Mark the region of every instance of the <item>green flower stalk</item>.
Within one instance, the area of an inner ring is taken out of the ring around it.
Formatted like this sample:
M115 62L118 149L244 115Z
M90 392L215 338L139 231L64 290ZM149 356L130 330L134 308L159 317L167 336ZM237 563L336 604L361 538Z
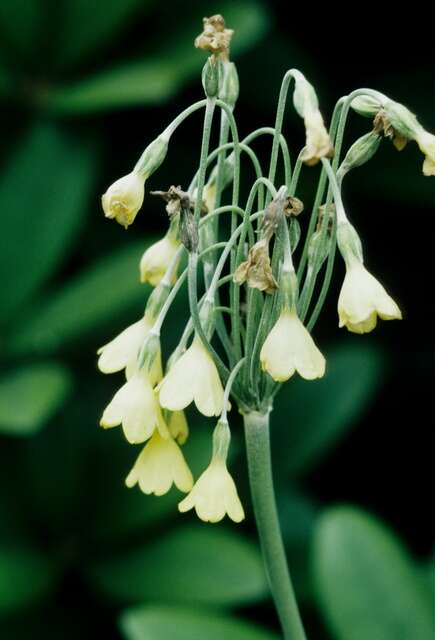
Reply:
M338 100L328 129L314 88L300 71L292 68L285 74L279 95L274 126L256 129L240 141L235 115L239 84L236 66L230 59L231 32L220 15L204 18L204 28L194 45L210 54L201 76L206 98L186 108L143 153L132 172L114 183L103 196L103 212L126 227L132 224L143 202L145 179L158 169L177 130L192 113L205 109L198 167L192 167L192 182L183 191L175 174L172 185L157 193L164 200L169 220L166 236L144 252L140 266L141 280L156 287L147 302L143 316L100 349L98 365L103 374L125 370L126 380L104 411L100 424L105 428L121 425L127 440L144 446L126 480L128 488L137 485L146 494L164 495L174 485L186 496L179 501L180 512L195 510L201 520L217 523L227 516L236 524L246 516L234 479L227 467L231 436L228 413L236 408L243 416L252 500L270 587L286 640L306 639L290 576L281 537L273 487L269 434L274 399L282 384L298 374L308 382L327 374L327 363L312 334L329 291L337 249L345 261L346 273L337 305L340 326L358 334L374 330L378 317L388 320L401 318L400 308L364 266L363 243L343 206L342 187L346 174L372 159L385 135L400 149L407 140L415 140L425 155L424 174L434 175L434 139L407 108L371 89L359 89ZM212 439L210 464L195 481L181 448L191 434L183 410L191 404L206 418L217 420ZM190 315L176 348L162 367L160 340L165 338L165 319L178 293L187 285ZM282 131L287 112L287 96L294 81L293 105L305 132L306 143L291 163L288 144ZM345 128L351 110L373 120L372 129L351 144L341 162ZM301 171L317 171L316 164L321 169L310 215L297 195ZM269 158L259 158L254 148L257 139L263 136L273 137ZM240 191L241 168L246 180L251 176L251 187L246 202ZM212 127L219 127L218 146L210 147ZM276 178L281 163L285 182L279 185Z

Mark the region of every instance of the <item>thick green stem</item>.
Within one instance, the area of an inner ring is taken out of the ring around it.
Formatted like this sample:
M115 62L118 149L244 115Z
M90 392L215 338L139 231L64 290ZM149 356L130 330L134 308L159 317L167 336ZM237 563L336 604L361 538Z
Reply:
M274 493L270 450L269 417L268 413L251 412L244 415L245 432L250 483L255 516L266 570L272 593L283 630L285 640L307 640L299 612L288 568L279 522Z

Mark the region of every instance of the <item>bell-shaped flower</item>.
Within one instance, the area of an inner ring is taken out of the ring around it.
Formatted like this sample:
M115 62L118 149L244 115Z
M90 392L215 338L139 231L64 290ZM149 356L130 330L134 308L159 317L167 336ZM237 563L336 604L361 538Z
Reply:
M361 262L355 260L347 262L346 273L339 297L338 303L339 327L346 326L350 332L362 334L372 331L377 323L377 317L386 320L401 319L402 315L398 306L395 302L387 293L382 285L367 270Z
M132 469L126 479L126 485L130 488L137 484L144 493L159 496L166 494L171 488L174 483L180 491L187 493L193 488L193 477L179 446L172 437L163 437L156 430L138 457Z
M172 411L180 411L186 408L193 401L198 409L205 416L218 416L222 412L224 391L216 366L211 356L197 335L191 345L186 351L172 366L158 387L161 406Z
M286 381L297 371L303 378L310 380L322 377L325 372L325 358L315 344L311 336L295 312L285 307L264 343L260 353L260 358L263 370L267 371L275 381Z
M160 406L152 385L149 374L142 369L135 372L129 380L118 390L109 404L104 411L100 423L103 428L109 428L121 425L127 440L132 444L142 443L151 437L156 428L163 437L168 437L169 433L161 412Z
M173 260L181 242L171 234L168 233L160 240L149 247L144 253L140 262L140 278L143 283L147 282L153 286L157 286L159 284ZM173 282L175 282L177 276L175 268L173 276Z
M423 165L423 174L426 176L435 176L435 135L431 134L423 129L416 137L416 141L420 149L425 155L425 159Z
M108 189L102 197L102 204L105 216L108 218L115 218L117 222L126 228L131 225L135 218L143 203L144 197L144 179L138 172L133 171L114 182Z
M136 368L136 363L139 352L146 337L152 327L152 321L145 316L138 321L128 327L111 341L100 348L97 352L99 356L98 367L101 372L108 374L120 371L125 368L129 379ZM162 376L161 356L159 351L152 366L150 374L151 381L154 386L161 380Z
M178 507L180 512L185 512L194 508L199 518L206 522L216 523L228 515L230 519L237 523L241 522L245 516L243 508L239 498L235 484L227 468L225 461L219 457L214 457L209 466L201 475L188 495L179 503Z

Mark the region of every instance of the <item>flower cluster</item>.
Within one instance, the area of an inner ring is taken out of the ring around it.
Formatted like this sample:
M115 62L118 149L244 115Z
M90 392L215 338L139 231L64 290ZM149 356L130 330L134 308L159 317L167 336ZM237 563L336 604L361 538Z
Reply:
M227 466L230 434L227 416L231 399L242 414L270 412L279 385L296 374L309 381L325 376L326 361L311 335L328 292L336 250L341 253L346 271L337 305L339 325L358 335L374 330L378 318L389 320L402 318L399 307L364 264L361 238L348 218L341 198L344 175L373 158L384 135L398 139L415 139L426 155L424 174L434 175L434 137L424 131L408 110L371 89L359 90L338 101L328 132L313 87L299 71L291 70L285 75L280 94L275 126L257 129L240 142L233 112L238 93L237 71L228 57L231 33L220 15L207 19L196 45L213 53L202 74L206 97L185 110L148 146L131 174L115 182L102 197L104 212L125 226L131 225L144 200L144 182L164 160L170 137L190 114L205 107L202 149L199 165L186 192L175 186L158 193L165 202L170 224L164 238L146 250L140 263L140 278L155 288L147 300L144 316L99 350L98 366L103 373L125 372L126 380L105 409L100 423L105 429L121 425L128 442L144 446L126 480L128 488L137 484L145 494L163 495L174 485L188 495L179 502L179 511L195 510L201 519L215 523L227 515L237 523L244 518L243 508ZM195 482L181 448L190 435L184 411L192 403L204 417L219 418L214 430L211 459L208 467ZM187 281L190 318L175 350L162 367L160 333L167 314L177 294ZM287 95L292 79L295 84L292 102L305 127L306 143L292 168L282 125ZM308 219L304 224L304 204L295 196L302 167L321 164L320 183ZM342 140L349 109L374 117L374 129L353 143L340 164ZM270 134L273 139L267 178L253 147L256 138ZM241 159L247 159L255 172L247 201L243 201L240 191ZM220 139L217 148L210 150L210 131L216 110L220 111ZM285 183L276 185L277 165L281 159ZM227 187L232 187L232 197L223 202ZM230 218L229 225L220 224L224 216Z

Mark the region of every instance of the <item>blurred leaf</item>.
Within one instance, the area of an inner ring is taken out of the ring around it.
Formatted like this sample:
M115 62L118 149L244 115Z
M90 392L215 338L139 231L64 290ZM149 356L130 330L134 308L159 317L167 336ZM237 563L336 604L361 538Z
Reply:
M311 600L313 595L312 577L310 572L311 544L317 512L317 507L309 497L296 487L280 487L277 496L278 510L282 533L291 570L293 583L299 600Z
M17 326L8 346L12 352L21 353L31 351L43 353L55 351L66 342L70 342L112 320L116 314L132 307L137 302L146 301L150 288L139 283L138 266L141 255L152 239L145 242L136 242L112 255L107 255L83 273L73 279L56 293L43 299L21 325Z
M43 5L41 4L41 0L1 0L0 5L0 39L1 45L7 51L9 46L14 48L18 53L27 55L34 51L35 43L40 41L44 17ZM9 49L9 56L12 54Z
M15 153L7 161L0 178L0 206L2 221L2 231L0 245L0 278L2 282L2 301L0 317L4 319L12 318L18 308L48 277L65 256L80 227L86 212L86 205L95 174L95 147L66 135L51 124L36 124L21 141Z
M98 564L89 570L88 575L97 588L110 598L124 602L140 603L149 600L161 600L167 602L205 604L215 606L235 606L255 601L264 596L267 588L260 555L254 544L235 533L219 528L212 528L208 524L178 528L155 542L147 541L143 547Z
M274 461L284 470L295 474L309 471L346 431L354 425L381 386L385 369L383 355L374 346L353 342L349 342L332 349L328 355L326 376L322 379L310 382L300 379L294 379L289 386L282 390L275 402L275 410L272 417L272 423L277 422L278 434L274 423L273 431Z
M53 363L40 363L18 369L9 373L0 380L0 432L12 435L28 435L39 430L44 424L62 405L71 389L72 380L69 371L63 366Z
M154 606L127 610L121 617L120 626L125 640L195 640L203 637L209 640L278 640L278 636L268 631L230 617L209 612L161 606Z
M108 44L119 42L119 32L127 26L139 11L143 11L153 4L153 0L110 0L110 2L102 2L98 0L65 0L62 4L63 11L62 22L58 31L59 45L57 51L57 65L62 66L75 64Z
M339 507L326 512L318 523L314 546L314 576L321 608L336 640L430 640L435 637L435 618L429 594L416 566L394 535L373 517L350 507Z
M4 615L38 602L47 596L53 586L57 573L55 565L43 555L31 549L19 547L11 548L0 547L0 615Z
M156 105L169 100L193 77L197 76L199 81L201 69L206 57L193 47L193 40L200 30L202 13L198 14L198 23L191 20L186 24L177 25L177 32L170 38L166 38L164 49L147 56L144 60L125 63L117 68L109 69L76 84L55 89L48 97L48 106L56 111L71 114L80 114L115 108L138 105ZM265 35L270 25L269 12L264 4L257 2L240 2L223 2L218 8L225 16L227 24L236 30L232 52L235 56L252 47Z

